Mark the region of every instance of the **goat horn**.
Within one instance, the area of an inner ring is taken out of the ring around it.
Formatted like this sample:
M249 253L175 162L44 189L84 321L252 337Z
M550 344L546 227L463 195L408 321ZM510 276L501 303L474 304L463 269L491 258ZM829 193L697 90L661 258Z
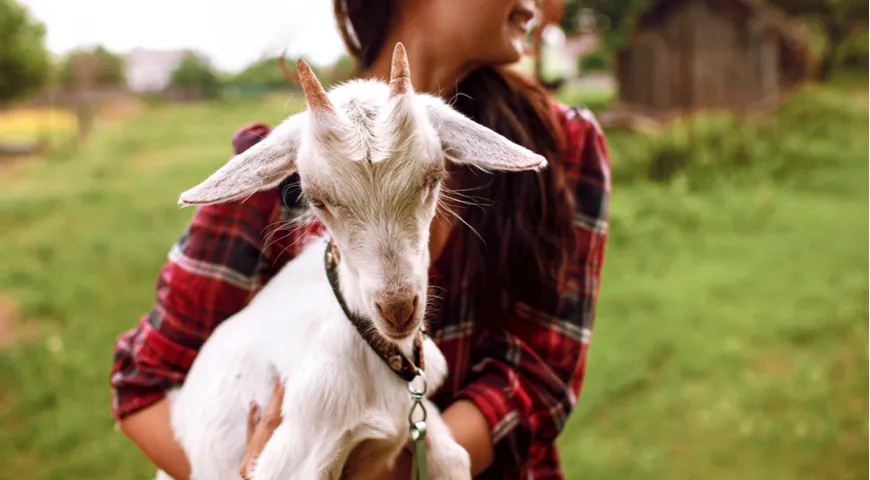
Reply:
M391 95L400 95L413 91L410 76L410 69L406 51L402 43L398 42L394 48L391 66L390 83L390 87Z
M307 63L300 58L297 62L297 74L304 93L305 99L310 109L317 110L333 110L332 105L323 87Z

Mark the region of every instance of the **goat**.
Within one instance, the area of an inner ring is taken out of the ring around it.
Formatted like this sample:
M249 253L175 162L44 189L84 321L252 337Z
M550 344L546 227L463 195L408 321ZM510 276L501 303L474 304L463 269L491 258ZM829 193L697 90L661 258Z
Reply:
M428 246L430 224L436 212L447 160L489 171L519 171L544 169L547 160L461 115L436 96L413 92L405 49L399 42L394 49L390 80L358 79L334 87L328 94L303 60L296 65L308 109L283 120L265 139L230 160L201 183L180 195L180 205L200 205L242 200L260 190L273 188L295 171L312 212L330 235L313 239L243 309L223 322L204 344L182 385L168 392L173 432L190 461L193 479L238 479L245 448L247 411L252 399L264 405L276 376L285 388L281 422L253 467L252 479L347 479L344 466L351 452L363 448L373 468L390 466L409 442L409 412L412 406L407 384L363 337L362 332L410 357L424 322L430 256ZM426 441L428 472L431 479L470 479L470 458L453 437L428 395L422 400L428 413ZM436 345L426 336L422 348L429 395L442 384L449 366ZM338 293L333 290L324 263L330 245L336 246ZM351 313L368 320L363 330L356 329L337 300L341 296ZM364 468L352 478L374 478L375 472Z

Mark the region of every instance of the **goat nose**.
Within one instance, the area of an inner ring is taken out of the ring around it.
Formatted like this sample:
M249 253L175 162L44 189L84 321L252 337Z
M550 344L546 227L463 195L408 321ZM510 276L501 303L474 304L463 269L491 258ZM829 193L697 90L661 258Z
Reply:
M418 296L412 298L407 296L401 297L383 297L376 302L377 307L381 315L397 329L404 329L411 321L415 312Z

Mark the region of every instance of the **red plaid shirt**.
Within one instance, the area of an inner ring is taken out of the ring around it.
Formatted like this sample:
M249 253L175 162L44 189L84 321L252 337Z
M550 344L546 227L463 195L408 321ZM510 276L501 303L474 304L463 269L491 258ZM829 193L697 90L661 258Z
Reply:
M495 448L495 463L481 478L518 479L563 479L555 442L576 402L583 382L608 228L608 207L611 188L610 159L602 130L589 110L554 104L570 146L563 165L576 197L574 224L578 235L574 261L558 312L537 311L522 303L504 323L505 328L500 334L482 333L472 324L441 316L430 321L431 333L450 365L450 374L435 398L442 409L458 398L468 398L480 408L488 422ZM296 216L303 207L287 184L256 194L245 202L208 206L198 209L160 271L156 286L156 304L135 328L123 333L118 339L111 376L114 418L120 419L161 399L166 388L182 383L200 347L219 323L245 306L255 294L299 250L300 237L320 229L319 225L289 234L273 228ZM269 126L256 124L240 129L232 139L235 153L245 150L269 132ZM436 285L441 277L433 264L431 281Z

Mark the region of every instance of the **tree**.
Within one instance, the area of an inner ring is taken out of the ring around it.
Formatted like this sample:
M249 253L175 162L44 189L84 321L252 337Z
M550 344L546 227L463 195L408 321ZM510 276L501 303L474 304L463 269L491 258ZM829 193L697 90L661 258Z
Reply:
M296 90L300 89L295 69L296 59L277 57L270 57L254 62L244 70L231 78L228 84L243 91L257 91L282 90L287 89ZM332 65L320 66L314 64L310 65L315 74L326 87L352 79L354 72L354 62L351 57L344 55L337 59Z
M214 98L220 94L221 84L216 74L209 63L204 59L194 54L188 53L181 61L171 75L170 79L169 88L181 93L186 96L192 96L206 98Z
M856 30L867 27L867 19L870 12L867 0L775 0L772 2L791 15L816 23L822 28L827 39L827 44L821 58L820 78L825 79L829 77L837 63L843 45Z
M567 35L579 31L580 26L579 23L580 12L583 7L581 0L565 0L563 3L563 15L559 25Z
M0 0L0 104L4 104L31 93L43 85L48 77L50 64L48 51L45 46L45 28L43 24L30 17L28 10L13 0Z
M229 81L232 85L244 88L253 88L265 90L288 88L293 86L285 75L280 66L278 57L267 57L252 64L236 75ZM288 65L294 64L289 60L287 60Z
M351 56L345 55L341 55L328 69L328 77L330 84L347 81L353 77L355 70L355 63Z
M89 67L86 80L88 85L96 87L109 87L122 85L125 81L124 64L123 58L109 51L102 46L98 46L92 50L76 50L67 55L60 66L59 79L60 84L66 87L73 87L76 80L76 66L86 62Z
M607 31L602 32L605 42L612 50L621 47L627 39L630 32L633 28L637 19L652 6L653 0L564 0L564 15L561 22L561 27L569 34L579 31L580 27L581 11L585 9L591 9L597 14L604 17L609 21Z

